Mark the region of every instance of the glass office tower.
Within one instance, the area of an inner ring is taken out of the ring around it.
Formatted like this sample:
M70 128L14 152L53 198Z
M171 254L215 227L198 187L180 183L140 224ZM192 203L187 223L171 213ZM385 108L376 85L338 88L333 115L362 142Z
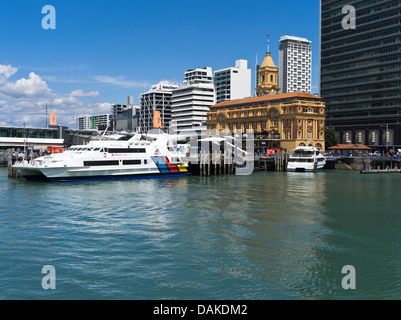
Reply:
M401 148L401 1L375 0L335 0L321 0L321 24L320 95L325 99L327 115L326 127L334 127L340 137L341 143L361 143L378 150L395 149ZM352 24L350 19L355 12L355 28L349 28Z

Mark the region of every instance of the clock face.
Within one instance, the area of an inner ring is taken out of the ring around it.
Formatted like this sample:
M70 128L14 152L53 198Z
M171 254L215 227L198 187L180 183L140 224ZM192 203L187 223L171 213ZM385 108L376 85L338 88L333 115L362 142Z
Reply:
M273 89L272 88L271 93L275 93L275 89Z

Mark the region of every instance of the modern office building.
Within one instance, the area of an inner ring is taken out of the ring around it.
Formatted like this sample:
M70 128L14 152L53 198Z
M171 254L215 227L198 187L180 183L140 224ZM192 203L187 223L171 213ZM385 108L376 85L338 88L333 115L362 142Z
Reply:
M311 93L312 65L312 50L311 41L304 38L289 36L284 36L280 38L279 53L279 85L282 93L303 92Z
M327 110L327 126L335 128L340 137L340 143L361 143L377 150L400 148L401 144L401 2L385 0L367 1L354 0L344 1L321 0L321 41L320 96L325 99ZM349 5L347 13L342 13L344 5ZM351 19L355 13L355 20ZM351 22L356 22L354 27Z
M139 124L141 132L145 132L145 133L154 128L155 112L160 116L161 124L161 128L165 130L169 130L170 123L172 118L171 113L171 107L172 91L178 88L178 86L170 83L162 81L159 84L153 85L151 89L147 92L142 94L140 98L140 109Z
M76 118L76 129L79 130L101 130L106 128L110 126L110 114L104 114L102 115L98 115L92 116L88 115Z
M113 131L122 131L131 132L136 131L139 127L139 123L140 105L134 103L133 97L129 95L127 104L116 104L112 105L111 114L111 122Z
M213 77L212 69L209 67L186 70L185 74L183 87L173 90L172 101L172 118L171 129L177 132L194 131L199 134L206 133L207 129L206 123L207 121L207 113L210 107L215 104L215 92L213 82L212 83Z
M247 60L235 60L235 67L232 67L220 70L214 72L214 83L216 95L216 102L226 101L250 97L252 93L251 84L251 69L248 69L248 64Z

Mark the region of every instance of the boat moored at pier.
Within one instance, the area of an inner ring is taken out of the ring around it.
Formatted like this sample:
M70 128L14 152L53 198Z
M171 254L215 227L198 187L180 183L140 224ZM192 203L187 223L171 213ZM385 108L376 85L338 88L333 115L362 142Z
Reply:
M67 181L74 181L78 180L85 181L96 180L146 178L171 176L178 177L188 175L187 164L182 160L183 154L174 143L174 137L163 133L158 135L148 136L139 134L127 135L102 136L89 142L88 144L72 146L62 153L53 154L37 158L30 161L20 161L13 164L13 169L28 180Z
M326 163L326 159L320 152L317 148L313 147L297 147L289 158L287 166L287 172L315 172L323 169Z

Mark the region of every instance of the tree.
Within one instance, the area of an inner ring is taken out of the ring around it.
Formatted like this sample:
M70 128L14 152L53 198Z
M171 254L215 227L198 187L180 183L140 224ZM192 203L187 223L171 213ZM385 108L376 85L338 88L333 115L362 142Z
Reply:
M336 145L339 144L339 137L336 132L333 128L326 128L325 134L325 138L326 148L327 149Z

